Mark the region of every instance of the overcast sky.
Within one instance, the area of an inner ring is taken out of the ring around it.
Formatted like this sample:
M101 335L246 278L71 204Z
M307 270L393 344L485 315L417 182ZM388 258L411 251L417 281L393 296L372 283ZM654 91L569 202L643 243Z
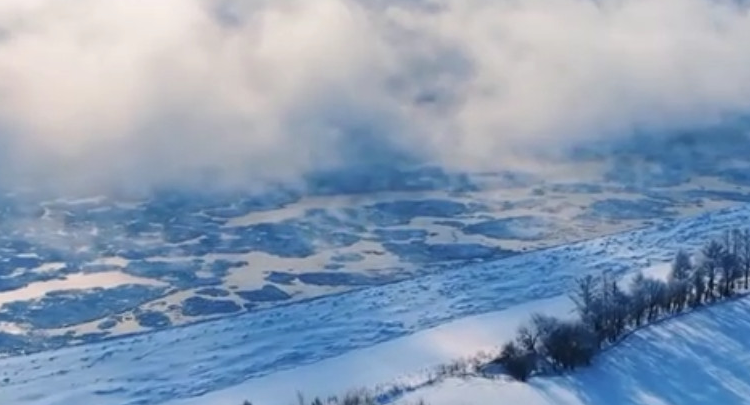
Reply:
M267 179L297 179L304 172L404 153L448 167L486 170L511 165L515 157L581 142L627 136L636 128L654 133L719 122L726 114L746 112L750 106L750 13L742 2L715 0L274 0L270 1L166 0L1 0L0 5L0 136L2 177L76 186L145 185L183 181L209 169L229 184L244 185Z

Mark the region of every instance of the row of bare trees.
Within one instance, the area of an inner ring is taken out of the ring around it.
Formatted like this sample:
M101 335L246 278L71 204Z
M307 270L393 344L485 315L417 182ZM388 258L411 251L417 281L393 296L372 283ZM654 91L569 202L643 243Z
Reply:
M646 277L641 272L631 279L624 288L607 274L597 277L589 275L578 280L571 296L576 308L577 317L572 320L564 320L542 315L533 315L530 322L519 329L516 339L505 344L498 360L510 375L524 382L531 374L570 369L590 364L593 358L605 345L615 343L627 332L653 322L658 319L730 297L740 290L747 290L750 279L750 230L735 230L724 232L720 238L710 241L696 254L692 256L683 250L677 252L666 280Z

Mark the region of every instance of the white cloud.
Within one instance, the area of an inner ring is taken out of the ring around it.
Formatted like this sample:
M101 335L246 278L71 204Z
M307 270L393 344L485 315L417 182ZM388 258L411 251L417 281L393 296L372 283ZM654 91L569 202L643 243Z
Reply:
M712 120L720 113L747 110L750 102L750 48L744 45L750 40L750 21L747 10L713 1L693 0L668 0L655 2L644 0L597 1L567 0L556 1L536 0L494 2L473 0L462 2L442 2L446 10L433 19L425 30L439 33L463 53L472 62L473 74L461 90L462 104L445 118L458 128L450 136L458 150L484 161L500 155L504 147L525 149L540 144L558 145L562 142L628 134L636 127L658 131L678 126L703 124Z
M404 148L445 164L485 168L504 164L510 156L580 141L627 134L635 128L658 131L713 122L726 113L748 111L750 102L750 19L746 5L722 0L471 0L395 1L311 0L163 0L148 3L128 0L6 0L0 3L0 130L5 148L3 172L67 185L145 185L190 179L205 168L218 171L222 180L236 184L269 177L295 178L309 169L365 158L374 143L387 148ZM365 150L350 154L359 137L367 137Z

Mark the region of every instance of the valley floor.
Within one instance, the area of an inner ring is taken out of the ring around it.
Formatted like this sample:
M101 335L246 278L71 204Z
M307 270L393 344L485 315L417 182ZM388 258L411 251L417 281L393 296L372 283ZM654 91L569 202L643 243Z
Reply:
M428 276L311 301L138 336L0 360L0 391L4 403L23 405L63 405L83 403L102 405L151 405L184 399L196 404L222 405L223 397L232 405L240 398L253 397L257 404L286 404L286 398L260 397L263 391L253 387L296 395L297 388L316 394L337 393L351 386L370 385L466 354L503 342L503 329L512 334L516 322L531 311L545 308L568 310L558 301L576 277L607 271L617 277L670 260L677 248L694 248L729 227L746 225L750 216L750 206L741 206L635 231L526 254L495 262L451 269ZM377 352L403 341L412 342L408 352ZM414 334L440 326L447 335ZM338 361L348 364L343 374L327 366ZM315 389L315 381L330 380L335 387ZM385 361L379 373L377 362L391 358L396 362ZM320 376L308 380L294 375ZM460 329L451 329L451 322L458 322ZM480 324L490 328L481 333ZM485 320L471 316L488 316Z

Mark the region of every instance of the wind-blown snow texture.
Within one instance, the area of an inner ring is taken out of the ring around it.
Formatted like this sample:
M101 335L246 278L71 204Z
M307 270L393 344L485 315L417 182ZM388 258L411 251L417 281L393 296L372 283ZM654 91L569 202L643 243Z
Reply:
M13 358L0 361L0 377L7 379L2 385L3 396L13 404L56 404L85 403L128 405L151 405L177 398L194 396L233 385L252 378L314 362L396 338L458 318L506 308L526 302L564 294L575 277L605 271L619 275L671 258L677 248L693 248L728 227L744 225L750 218L750 206L745 205L635 231L525 254L490 263L458 267L406 281L359 290L336 296L328 296L302 304L278 307L204 323L106 342Z

